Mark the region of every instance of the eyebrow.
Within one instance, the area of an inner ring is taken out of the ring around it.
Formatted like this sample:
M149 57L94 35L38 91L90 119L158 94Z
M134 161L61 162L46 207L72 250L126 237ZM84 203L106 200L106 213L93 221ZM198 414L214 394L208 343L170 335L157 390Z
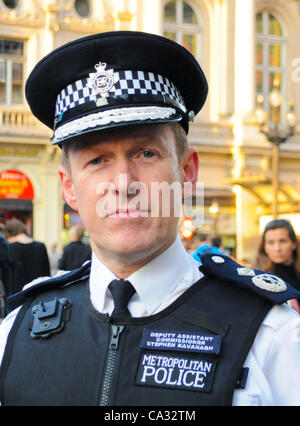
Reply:
M70 150L77 151L87 148L92 149L101 144L113 144L111 143L116 142L121 141L116 138L114 139L110 138L106 139L99 138L92 138L89 140L85 141L79 137L78 136L78 140L73 140L71 145L69 147ZM137 144L142 146L144 144L155 144L157 145L163 141L158 137L150 135L146 135L148 136L138 136L135 138L133 143ZM123 137L126 138L126 136Z

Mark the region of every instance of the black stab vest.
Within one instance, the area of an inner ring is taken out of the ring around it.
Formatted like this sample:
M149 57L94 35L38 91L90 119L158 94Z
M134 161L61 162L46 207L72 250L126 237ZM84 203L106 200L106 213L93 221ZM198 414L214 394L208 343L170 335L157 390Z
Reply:
M85 406L95 405L172 406L231 405L234 391L239 380L244 363L261 323L272 306L270 302L248 290L243 290L231 283L207 276L196 283L171 305L160 313L144 318L131 318L118 323L107 315L100 314L91 306L88 280L67 285L59 289L42 292L22 305L9 336L1 368L0 381L0 398L2 405ZM63 301L71 301L71 306L63 327L48 337L33 338L31 334L33 314L31 308L50 306L55 297Z

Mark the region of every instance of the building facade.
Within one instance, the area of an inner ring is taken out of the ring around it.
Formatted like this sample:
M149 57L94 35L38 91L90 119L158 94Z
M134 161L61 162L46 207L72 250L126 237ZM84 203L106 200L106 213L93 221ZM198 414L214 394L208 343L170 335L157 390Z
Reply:
M297 41L300 35L300 2L296 0L0 0L0 222L14 215L25 220L34 237L49 245L54 242L63 243L62 230L81 219L64 204L56 169L60 163L60 150L49 143L50 131L32 116L24 98L24 89L27 76L38 61L53 49L73 39L98 32L120 30L137 30L164 35L184 45L197 57L208 78L210 90L206 105L190 127L189 142L198 149L200 162L199 180L204 186L204 208L196 205L197 214L204 217L199 224L200 230L222 236L224 245L233 249L233 254L239 259L251 260L255 253L262 225L271 217L274 194L274 154L272 145L259 130L256 111L258 97L265 110L269 109L268 97L274 86L279 88L283 98L279 112L282 129L286 129L286 113L292 101L295 113L300 117L300 51ZM278 215L288 215L296 224L300 209L300 136L296 134L280 145L279 157Z

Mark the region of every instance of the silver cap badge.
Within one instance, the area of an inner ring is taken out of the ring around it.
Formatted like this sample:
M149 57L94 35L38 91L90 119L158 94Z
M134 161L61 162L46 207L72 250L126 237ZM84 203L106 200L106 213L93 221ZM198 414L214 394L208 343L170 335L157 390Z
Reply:
M95 65L96 73L90 73L89 76L87 86L93 90L93 94L99 94L105 96L112 90L117 80L115 78L113 69L107 70L106 69L107 64L99 62L99 63Z

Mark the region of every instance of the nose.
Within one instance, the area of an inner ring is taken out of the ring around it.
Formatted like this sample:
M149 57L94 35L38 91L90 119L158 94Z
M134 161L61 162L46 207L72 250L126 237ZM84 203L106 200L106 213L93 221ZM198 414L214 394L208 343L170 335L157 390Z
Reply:
M275 251L278 252L281 250L281 246L280 243L275 243L274 248Z
M124 157L116 159L112 172L113 173L112 180L115 192L123 196L128 196L128 191L131 184L133 182L136 180L136 174L134 166L130 160L130 159Z

